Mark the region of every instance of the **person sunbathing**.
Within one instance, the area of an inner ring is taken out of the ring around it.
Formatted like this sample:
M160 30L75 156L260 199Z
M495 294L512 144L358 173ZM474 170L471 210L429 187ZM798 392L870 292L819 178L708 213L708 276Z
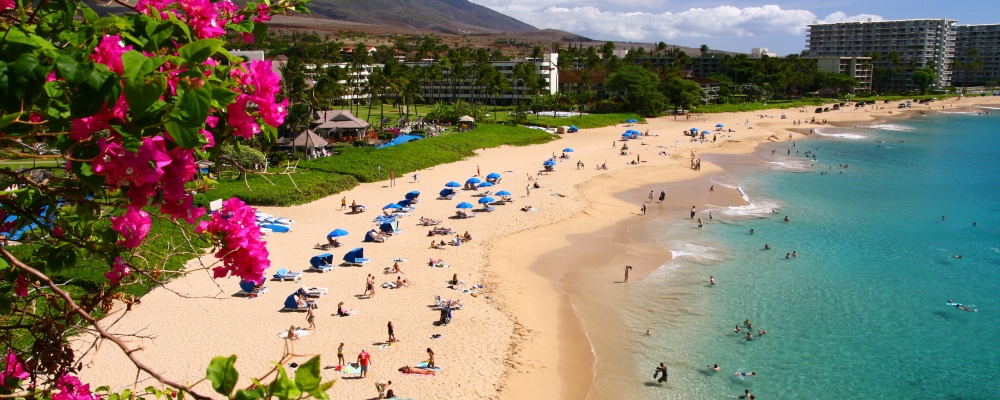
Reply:
M397 276L397 280L395 282L396 288L408 287L409 283L408 279L403 279L402 280L400 276Z
M331 237L327 237L329 245L335 247L339 247L340 245L339 241L335 238Z
M440 296L436 295L434 296L437 302L446 307L458 308L461 307L460 300L445 299L441 299Z
M414 368L407 365L398 369L401 372L405 374L417 374L424 375L435 376L435 372L434 370Z
M471 241L472 240L472 236L470 235L468 231L466 231L462 237L465 242Z
M296 331L294 326L295 325L291 326L287 332L286 337L286 339L291 340L295 340L299 339L299 336Z
M402 271L401 270L397 261L392 267L387 267L383 270L385 274L402 273L406 273Z
M343 308L344 304L344 302L340 302L338 305L337 315L343 317L349 316L350 314Z
M441 249L442 247L438 245L436 241L432 240L430 247L430 248L437 249Z

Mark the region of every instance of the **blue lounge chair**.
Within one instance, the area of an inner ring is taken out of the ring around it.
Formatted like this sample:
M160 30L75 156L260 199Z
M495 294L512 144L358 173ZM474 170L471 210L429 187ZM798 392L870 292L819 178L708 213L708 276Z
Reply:
M264 223L259 225L262 228L270 229L271 232L282 233L288 232L291 228L287 225L270 223Z
M297 293L293 293L287 297L284 303L284 307L281 311L303 311L301 312L307 311L307 307L299 307L298 303L296 300Z
M275 272L273 276L274 280L294 280L300 277L301 273L297 272L288 271L287 269L282 268Z
M372 229L365 234L363 242L375 242L380 243L385 242L385 238L378 230Z
M392 221L381 224L379 228L382 232L387 234L394 235L401 233L401 232L398 228L398 221Z
M445 188L439 192L439 199L445 199L450 200L454 199L455 195L455 193L454 189L450 188Z
M241 280L239 284L241 291L236 294L239 296L252 297L256 297L264 294L269 291L269 287L265 286L258 286L254 281Z
M343 259L346 265L353 265L362 266L367 264L371 260L368 258L364 258L363 252L363 248L359 247L352 250L345 254Z
M323 253L312 257L310 260L311 267L305 271L320 272L327 272L331 271L336 267L332 264L333 262L333 258L332 254L327 253Z

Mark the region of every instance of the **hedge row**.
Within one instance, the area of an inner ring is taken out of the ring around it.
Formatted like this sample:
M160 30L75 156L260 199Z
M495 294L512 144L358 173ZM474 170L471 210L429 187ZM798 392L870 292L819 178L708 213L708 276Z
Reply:
M278 174L263 176L255 174L248 175L245 182L243 178L221 180L213 189L195 196L195 204L206 206L213 200L236 197L248 204L258 206L290 206L308 203L334 194L349 190L358 185L358 180L352 176L328 173L300 168L290 175Z

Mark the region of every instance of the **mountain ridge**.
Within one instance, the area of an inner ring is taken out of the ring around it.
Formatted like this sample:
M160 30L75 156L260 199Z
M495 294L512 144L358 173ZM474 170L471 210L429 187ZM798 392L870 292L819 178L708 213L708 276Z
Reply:
M487 33L535 31L537 28L511 17L465 0L313 0L309 6L312 13L336 20L381 25L387 24L448 33Z

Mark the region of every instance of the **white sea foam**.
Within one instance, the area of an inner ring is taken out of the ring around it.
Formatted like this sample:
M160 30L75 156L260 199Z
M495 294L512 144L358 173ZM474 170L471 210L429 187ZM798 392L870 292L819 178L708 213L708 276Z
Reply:
M979 114L978 112L962 111L939 111L939 113L944 114L955 114L968 115L972 115Z
M1000 107L981 106L974 106L977 108L995 110L1000 110Z
M878 124L869 125L868 128L883 130L890 131L898 131L903 132L907 131L911 131L915 128L903 125L886 123Z
M805 171L809 169L811 165L811 160L800 159L802 160L794 160L778 161L768 162L771 167L776 170L799 171Z
M714 261L719 258L715 253L714 248L701 244L677 242L672 245L671 256L672 260L684 259L689 261L701 263ZM662 265L660 268L669 269L676 266L674 263L669 262Z
M737 217L743 216L748 217L758 217L772 214L772 211L779 208L780 204L778 202L771 200L759 200L752 202L748 201L747 205L727 207L721 211L721 214L726 216Z
M858 140L867 139L868 137L864 135L857 133L849 133L845 132L841 133L825 133L817 131L816 134L826 137L834 137L838 138L854 140Z

